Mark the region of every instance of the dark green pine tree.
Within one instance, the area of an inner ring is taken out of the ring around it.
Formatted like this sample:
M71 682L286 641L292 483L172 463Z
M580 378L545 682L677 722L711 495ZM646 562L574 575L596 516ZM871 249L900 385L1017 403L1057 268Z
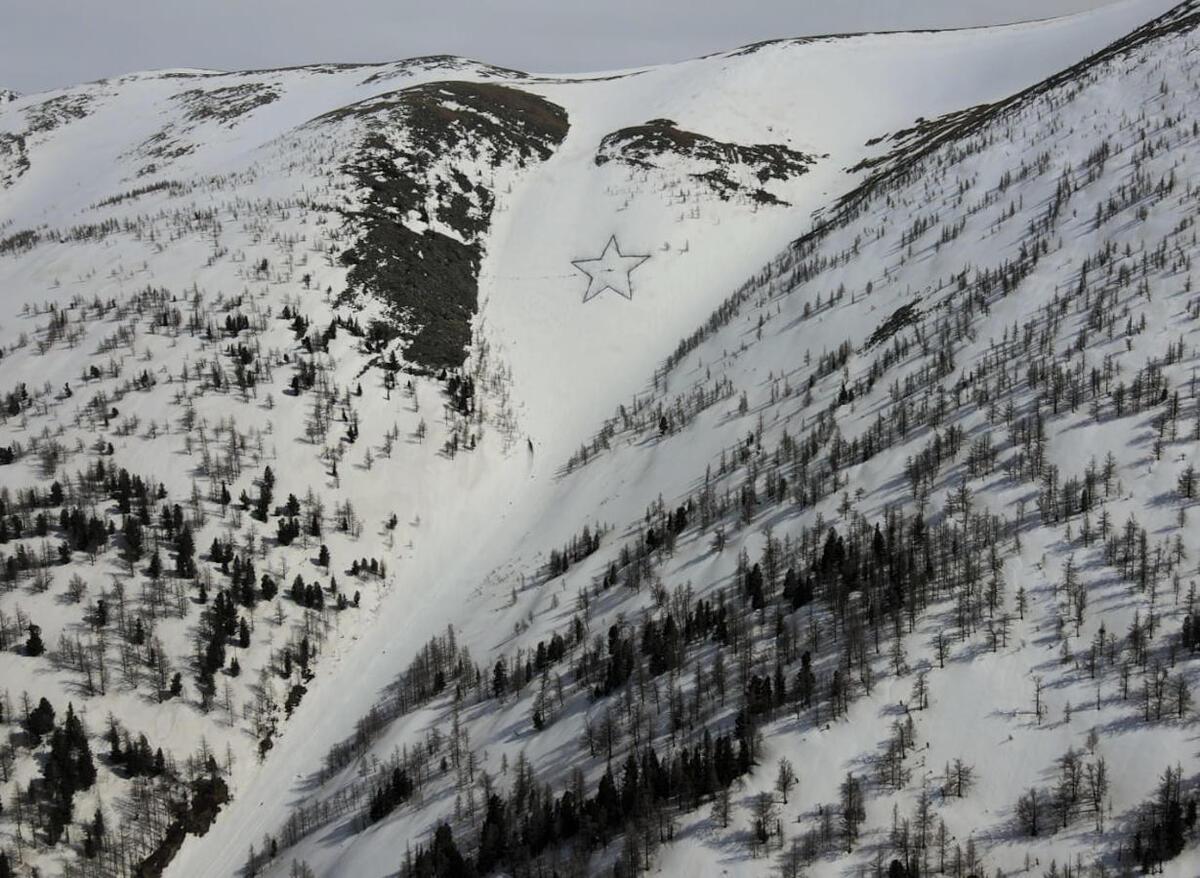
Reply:
M195 548L191 528L186 525L180 528L176 543L176 561L177 575L181 578L193 578L195 574L194 552Z
M266 522L268 517L272 500L272 490L269 482L264 478L254 509L252 512L252 516L260 521Z
M480 842L477 860L477 868L485 875L502 864L508 848L509 831L506 809L500 796L494 794L489 797L485 819L480 831Z
M131 564L141 559L144 549L144 536L141 521L137 516L130 515L125 518L122 531L125 547L126 560Z
M45 647L40 634L40 627L31 623L29 626L29 633L25 648L27 656L36 657L42 655L45 651Z
M418 868L417 874L426 874L438 876L442 878L469 878L476 873L460 853L453 839L452 831L448 825L444 823L437 827L430 850L426 854L428 860L425 866L429 871Z
M104 818L101 809L97 806L91 825L91 831L94 838L99 842L103 839L106 831Z
M198 675L196 684L201 703L201 710L207 712L211 705L216 692L216 685L212 671L205 667L201 669Z
M30 713L26 723L26 729L35 742L39 743L44 736L52 731L54 727L55 712L48 700L44 696Z
M71 770L76 782L75 791L89 789L95 782L97 774L86 730L82 722L73 712L73 705L69 704L64 724L64 736L67 740Z
M151 557L146 571L152 580L157 582L162 576L163 570L162 561L157 549Z

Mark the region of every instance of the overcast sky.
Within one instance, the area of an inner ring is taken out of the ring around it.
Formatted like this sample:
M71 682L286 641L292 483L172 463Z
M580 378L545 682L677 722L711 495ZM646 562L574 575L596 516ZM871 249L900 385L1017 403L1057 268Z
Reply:
M23 92L38 91L133 71L169 67L196 67L235 70L326 61L373 62L436 53L457 54L533 72L590 71L673 61L766 38L850 31L959 26L1007 22L1074 12L1106 4L1113 0L606 0L321 0L1 0L0 5L0 86Z

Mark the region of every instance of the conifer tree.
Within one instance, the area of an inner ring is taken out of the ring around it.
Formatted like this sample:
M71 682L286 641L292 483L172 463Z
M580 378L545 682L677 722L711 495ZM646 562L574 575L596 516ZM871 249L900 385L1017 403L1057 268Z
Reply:
M33 657L41 656L45 651L45 647L40 634L40 627L30 622L29 628L29 632L25 647L26 655Z

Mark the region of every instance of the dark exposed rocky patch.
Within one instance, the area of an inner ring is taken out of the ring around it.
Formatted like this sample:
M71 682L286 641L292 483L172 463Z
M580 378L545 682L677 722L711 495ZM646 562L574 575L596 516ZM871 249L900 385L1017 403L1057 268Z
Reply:
M48 133L69 122L86 117L91 111L94 96L84 93L74 93L52 98L25 110L27 125L27 134L35 134Z
M511 79L522 78L527 75L516 70L481 63L456 56L443 54L424 56L387 64L384 68L372 74L363 80L362 85L372 84L420 72L444 71L449 72L471 72L486 78L498 78Z
M9 187L28 169L30 165L25 143L25 138L18 134L0 133L0 189Z
M574 76L564 76L560 75L548 76L529 76L525 81L531 84L550 84L554 85L603 82L608 82L631 78L643 75L648 72L649 68L643 69L602 74L593 74Z
M670 119L654 119L642 125L621 129L604 136L594 160L598 166L614 161L645 169L662 169L670 162L682 161L695 167L688 175L705 186L723 200L742 194L762 204L786 204L763 186L769 182L790 180L805 173L815 161L814 157L780 144L739 144L720 141L702 134L681 129Z
M192 89L181 93L174 98L186 107L185 119L192 124L213 119L223 124L228 124L259 107L277 101L280 96L279 90L275 85L259 82L253 82L207 90Z
M772 39L757 41L723 53L726 57L737 57L755 54L769 47L802 45L818 41L845 38L857 34L848 34L844 35L822 35L818 36Z
M267 68L258 68L219 74L221 76L242 78L252 76L259 76L297 71L326 75L336 74L352 70L382 66L376 63L332 62L323 62L323 63L291 65Z
M161 171L178 159L194 152L198 144L189 136L199 124L212 121L231 128L243 117L259 107L275 102L280 98L280 90L275 84L252 82L210 89L189 89L173 96L171 100L181 105L184 111L181 120L171 122L138 145L132 154L151 161L138 169L138 177Z
M923 153L929 143L942 143L944 132L961 129L968 132L973 129L972 120L985 120L990 109L990 105L980 105L950 112L931 120L919 116L910 127L871 139L865 145L874 147L885 143L888 151L864 159L849 169L851 172L885 170L890 166L899 162L911 154Z
M17 92L6 89L0 89L0 104L11 102L17 100L20 96Z
M152 135L140 144L137 151L140 155L166 163L190 153L195 149L195 145L171 136L172 129L164 129ZM154 164L148 169L142 169L141 173L153 172L156 168Z
M488 187L471 179L470 169L513 163L519 166L546 159L567 134L568 120L565 110L537 95L491 83L440 82L418 86L351 105L314 121L322 125L356 118L367 127L363 146L346 168L362 192L362 208L345 215L356 241L341 257L350 268L344 302L360 295L372 295L389 305L389 321L372 326L368 341L378 345L400 336L405 341L405 358L416 368L434 370L459 367L465 360L472 318L477 308L477 281L483 237L489 227L495 199Z

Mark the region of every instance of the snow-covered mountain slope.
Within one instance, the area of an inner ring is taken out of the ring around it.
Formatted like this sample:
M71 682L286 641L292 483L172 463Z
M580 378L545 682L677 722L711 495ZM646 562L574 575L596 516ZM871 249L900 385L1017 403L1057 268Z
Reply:
M1025 856L1111 855L1081 802L1066 831L1029 840L1013 828L1017 795L1051 783L1055 759L1096 725L1111 776L1106 825L1122 834L1166 765L1191 758L1187 723L1137 722L1119 692L1124 641L1088 677L1049 648L1084 653L1099 625L1123 637L1135 610L1157 620L1131 663L1130 699L1179 630L1188 567L1174 558L1177 454L1190 452L1188 345L1164 362L1158 347L1184 333L1195 80L1191 6L1056 83L1005 102L1168 8L1132 1L1073 18L994 29L777 42L667 67L575 78L532 76L455 59L228 74L186 70L139 74L0 106L0 283L11 306L0 323L5 557L0 620L5 721L21 727L23 692L82 715L100 766L95 784L75 784L70 839L47 845L56 800L45 785L0 815L0 848L46 874L83 862L115 875L147 859L180 875L227 875L310 863L319 875L391 874L446 820L465 854L519 872L526 793L487 815L489 789L508 797L535 780L591 801L610 758L622 792L627 754L666 760L739 729L719 785L627 810L637 831L590 811L588 837L542 853L579 872L647 858L654 838L674 836L658 863L672 872L778 868L779 835L815 846L814 875L897 856L886 829L955 757L976 766L975 792L936 805L955 841L1011 872ZM572 260L596 256L614 233L627 252L650 253L627 300L608 290L587 304ZM771 786L778 757L790 757L802 783L746 863L754 794ZM819 833L848 771L862 780L866 820L843 857ZM4 768L5 802L59 758L22 732ZM873 758L926 668L930 707L914 713L913 734L887 761ZM1093 532L1136 514L1133 560L1116 576ZM764 704L761 684L779 668L791 692L809 652L819 696ZM165 754L161 768L108 748L112 722ZM641 671L621 656L654 654L665 611L690 632ZM1180 382L1183 400L1152 454L1139 444ZM890 559L886 575L855 554L880 521ZM1113 475L1078 499L1087 459L1114 452ZM369 805L396 768L408 773L373 825ZM1049 715L1028 721L1031 675L1042 676ZM484 825L503 826L511 848L474 850ZM826 539L832 525L864 570L852 573ZM102 843L84 837L97 807L107 821ZM983 679L995 684L995 704L971 702ZM28 649L32 621L48 652Z

